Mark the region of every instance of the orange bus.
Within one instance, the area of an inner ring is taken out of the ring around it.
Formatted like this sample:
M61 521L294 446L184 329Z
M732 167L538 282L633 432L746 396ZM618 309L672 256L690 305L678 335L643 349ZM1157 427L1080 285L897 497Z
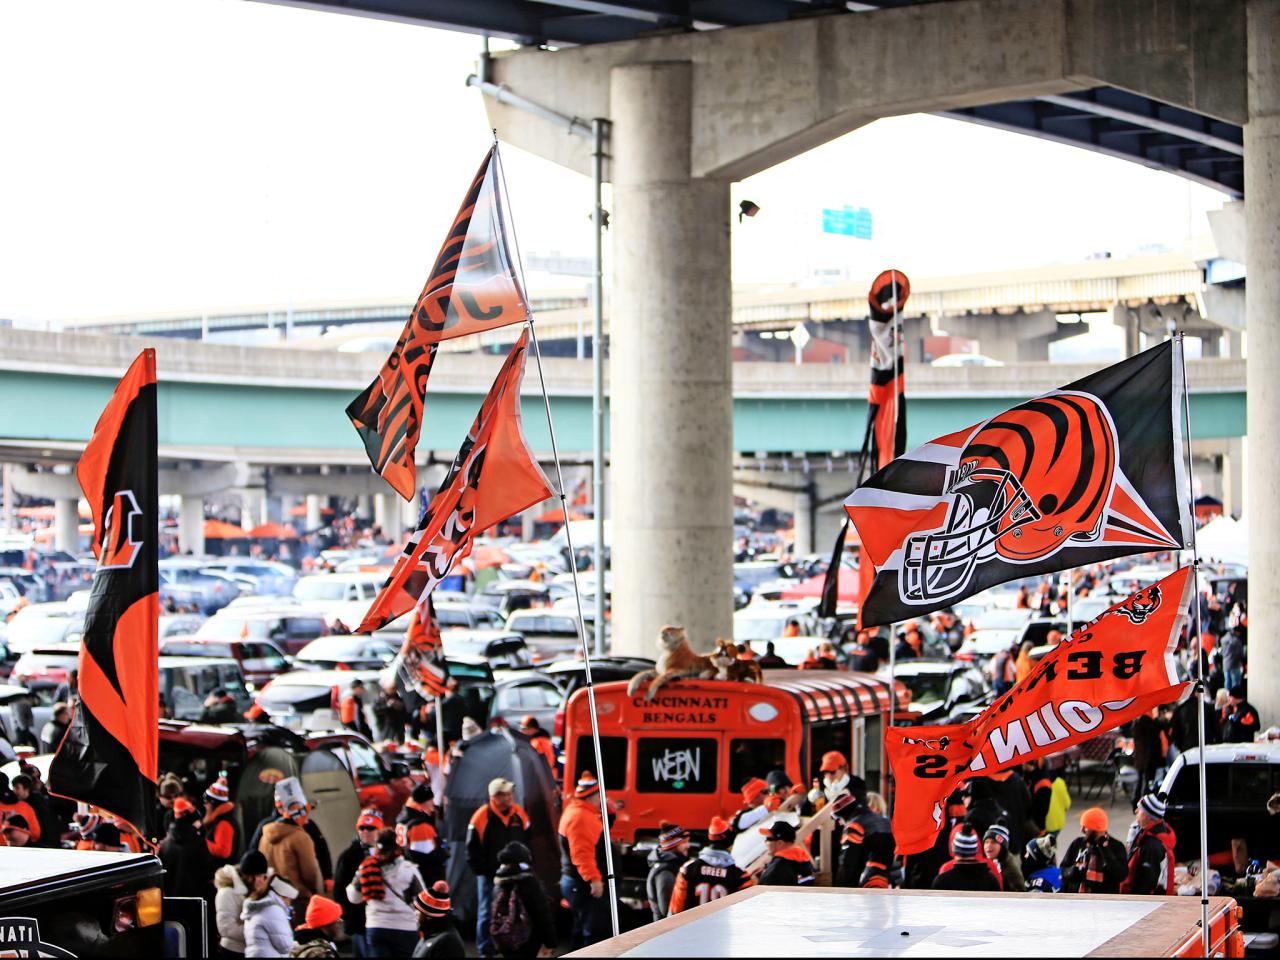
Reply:
M707 680L679 680L663 688L652 702L644 700L644 689L631 698L623 681L595 685L606 791L619 810L612 834L626 855L636 844L654 840L662 820L676 822L703 838L712 816L732 816L741 806L740 790L747 780L781 767L795 784L811 785L825 752L837 749L850 759L851 770L865 779L872 789L882 789L887 770L883 761L883 727L889 704L888 682L870 674L820 670L767 670L762 684ZM571 696L566 712L564 745L566 800L583 770L596 771L586 689L580 689ZM906 686L897 682L898 710L906 711L910 697Z

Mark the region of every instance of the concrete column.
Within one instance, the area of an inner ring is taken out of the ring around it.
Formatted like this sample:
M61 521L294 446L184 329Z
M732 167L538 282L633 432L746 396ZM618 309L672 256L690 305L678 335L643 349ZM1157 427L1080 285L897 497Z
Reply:
M1140 323L1135 311L1123 303L1117 303L1113 309L1113 322L1124 331L1124 355L1129 358L1140 352Z
M308 494L306 497L306 528L309 531L314 531L323 525L323 518L321 508L323 504L323 500L321 496L316 494Z
M78 556L80 552L78 499L60 498L55 501L55 528L54 532L56 549Z
M404 530L400 496L393 493L379 493L374 496L374 523L382 529L384 535L392 542L399 542L403 535Z
M693 68L690 62L650 62L617 66L611 72L613 211L615 262L610 367L611 384L612 542L614 653L653 656L662 625L684 625L696 650L708 650L717 636L732 636L732 412L729 182L691 176Z
M357 497L356 516L362 522L366 523L373 517L372 497L368 495L361 495Z
M1243 494L1244 472L1244 442L1242 438L1231 438L1226 441L1227 450L1222 459L1222 479L1224 512L1229 516L1242 515L1244 502Z
M1247 468L1248 500L1245 509L1250 528L1249 699L1260 711L1263 727L1280 721L1280 433L1271 427L1280 404L1280 275L1280 0L1247 0L1247 66L1249 119L1244 128L1245 166L1245 213L1247 258L1246 313L1248 320L1247 406L1250 441Z
M542 510L542 505L538 506L525 511L520 515L521 525L521 539L525 542L529 542L533 540L535 536L535 522L536 518Z
M204 518L203 496L180 496L179 531L179 548L182 553L200 555L205 552L205 543L203 530Z
M796 555L800 555L814 552L816 548L814 541L814 528L812 511L814 498L812 489L806 488L795 493L792 509L794 524L794 545L793 550Z
M246 488L240 492L241 510L241 516L240 525L247 530L267 522L267 509L265 493L262 488Z

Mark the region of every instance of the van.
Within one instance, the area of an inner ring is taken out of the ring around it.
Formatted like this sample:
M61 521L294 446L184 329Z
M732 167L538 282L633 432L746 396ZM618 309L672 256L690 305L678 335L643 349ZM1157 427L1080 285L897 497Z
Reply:
M888 771L883 760L883 716L889 708L889 683L869 674L840 671L766 670L762 684L707 680L680 680L663 687L651 702L641 692L630 698L625 681L594 684L603 762L603 780L610 799L620 805L612 838L621 844L625 860L636 845L656 839L662 821L675 817L694 835L703 835L713 816L730 817L741 805L740 790L747 780L781 767L794 783L809 785L818 776L823 754L836 749L850 759L852 771L865 778L872 789L883 790ZM596 770L586 689L580 689L568 699L564 742L566 802L581 772ZM909 699L905 685L897 684L898 709L907 710ZM644 875L643 863L629 863L627 876Z
M160 693L170 708L174 719L192 721L199 720L203 712L205 700L214 689L223 689L234 699L237 712L242 713L252 705L241 668L237 660L226 658L161 655L158 659Z

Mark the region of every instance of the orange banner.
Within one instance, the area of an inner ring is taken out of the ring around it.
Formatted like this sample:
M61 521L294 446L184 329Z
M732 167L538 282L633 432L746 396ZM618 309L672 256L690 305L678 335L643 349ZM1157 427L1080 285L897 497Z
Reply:
M1193 582L1189 568L1184 568L1112 607L1048 652L1030 674L971 722L959 725L891 728L886 731L886 747L898 790L892 824L899 851L907 855L931 848L941 826L946 797L966 778L996 774L1087 740L1183 695L1187 684L1179 683L1173 652L1187 617Z

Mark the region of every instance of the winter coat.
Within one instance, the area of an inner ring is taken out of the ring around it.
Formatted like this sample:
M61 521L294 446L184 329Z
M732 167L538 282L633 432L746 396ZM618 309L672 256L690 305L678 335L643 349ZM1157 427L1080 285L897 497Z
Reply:
M320 868L321 875L325 881L333 878L333 868L331 856L326 840L318 825L314 820L309 819L303 828L312 841L315 855ZM249 843L242 849L247 850L262 850L263 831L268 824L283 821L284 817L279 814L272 814L258 824Z
M603 881L605 868L604 830L597 798L585 799L574 798L566 807L559 823L559 835L561 850L561 871L563 876L588 882Z
M865 809L852 819L845 831L839 854L834 882L836 886L859 887L864 885L864 875L868 867L872 867L872 873L886 872L891 867L894 855L894 843L889 818Z
M1068 787L1063 777L1055 777L1052 784L1050 801L1045 823L1045 830L1049 833L1058 833L1066 826L1066 816L1072 805L1072 801Z
M243 906L249 891L235 865L228 864L218 869L214 876L214 883L216 890L214 902L216 926L220 945L224 950L238 954L245 953L245 933L242 915Z
M164 884L165 895L173 897L207 897L208 887L213 878L215 866L209 855L203 836L189 817L173 821L159 848L158 855L165 869Z
M1176 842L1176 834L1165 821L1159 820L1138 835L1129 850L1127 876L1120 886L1120 893L1146 895L1174 895L1176 890L1174 849Z
M466 950L452 917L433 921L412 953L412 958L438 958L438 960L454 960L466 957Z
M210 855L215 865L219 866L232 862L239 854L239 828L235 818L235 804L226 802L215 807L211 813L204 818L202 831Z
M415 806L415 801L409 800L396 820L397 839L408 858L417 866L425 884L429 887L439 880L446 879L447 856L444 843L437 833L434 816Z
M1228 707L1226 719L1223 725L1223 741L1229 743L1246 743L1253 742L1260 728L1259 714L1255 708L1246 701L1242 701L1239 707L1234 708Z
M1014 856L1012 851L1006 850L999 860L998 865L1000 869L1002 886L1002 891L1018 893L1026 892L1026 886L1021 867L1020 858Z
M998 892L1003 888L997 867L988 860L969 859L963 860L952 859L943 865L932 884L932 889L939 890Z
M1068 893L1119 893L1120 885L1126 874L1126 855L1124 846L1118 839L1107 835L1096 849L1099 877L1090 880L1089 875L1090 844L1084 836L1078 837L1068 846L1060 861L1062 891Z
M469 823L466 838L466 861L476 876L493 877L498 867L498 854L508 843L516 842L530 846L530 817L518 804L514 804L505 816L499 813L491 801L475 811Z
M499 892L514 887L531 922L531 936L522 954L534 955L539 947L555 948L557 942L555 921L551 903L540 881L532 872L528 864L509 863L499 867L494 879L496 890L494 896L495 905Z
M258 900L245 899L241 917L244 922L245 956L249 958L260 957L285 957L295 944L289 920L289 912L283 900L273 891L269 891Z
M698 856L687 861L680 867L670 899L668 915L672 915L749 887L754 883L736 864L731 854L726 850L711 846L700 849ZM691 897L697 897L697 902L691 902Z
M316 855L313 841L307 832L291 820L286 819L267 823L263 828L259 850L263 853L274 872L299 890L300 898L305 899L324 891L324 881Z
M49 848L60 848L64 827L53 807L51 799L47 793L42 790L37 790L30 793L26 803L33 809L36 819L36 831L33 835L33 843L38 846Z
M646 892L654 921L661 920L667 915L676 878L683 859L680 855L672 851L662 851L655 848L648 856L649 873L646 882Z
M784 848L774 855L763 870L758 883L763 886L775 885L780 886L811 886L815 883L816 877L812 863L807 853L799 846L793 845Z
M355 880L360 865L373 851L356 839L339 855L335 868L333 898L343 910L344 928L349 935L363 932L366 927L365 907L362 903L349 901L346 892L347 886Z
M383 898L366 900L360 888L358 877L346 886L346 896L351 903L365 903L366 930L383 929L414 931L418 929L418 914L412 904L419 893L425 889L420 873L411 862L402 857L396 857L392 862L380 864L385 892Z

